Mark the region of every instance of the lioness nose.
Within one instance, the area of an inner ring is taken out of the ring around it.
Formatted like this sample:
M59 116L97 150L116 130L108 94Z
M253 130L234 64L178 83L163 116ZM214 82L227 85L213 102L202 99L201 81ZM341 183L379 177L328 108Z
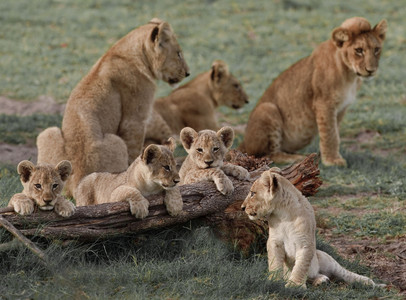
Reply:
M209 166L213 163L213 159L212 161L205 161L205 163Z
M187 77L191 75L189 74L191 73L187 72L185 73L185 77Z

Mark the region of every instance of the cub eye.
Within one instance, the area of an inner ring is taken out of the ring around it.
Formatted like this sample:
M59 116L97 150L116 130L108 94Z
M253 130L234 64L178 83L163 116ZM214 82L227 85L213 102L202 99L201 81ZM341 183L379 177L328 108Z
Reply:
M40 189L42 188L41 184L34 184L35 188Z
M170 166L166 165L162 167L167 171L170 171Z
M181 52L177 52L177 55L179 59L182 59L182 53Z
M217 152L219 149L219 147L214 147L213 150L213 152Z
M197 148L196 150L198 151L196 152L203 153L203 149L201 148Z
M380 52L380 48L378 47L376 48L375 49L375 55L379 53Z
M356 53L357 54L363 54L363 49L361 48L357 48L355 49Z
M253 196L257 193L252 191L251 192L250 196L253 197L255 197Z
M57 188L58 186L58 184L53 184L52 187L53 190Z
M233 87L237 89L241 88L240 87L240 85L238 84L233 84Z

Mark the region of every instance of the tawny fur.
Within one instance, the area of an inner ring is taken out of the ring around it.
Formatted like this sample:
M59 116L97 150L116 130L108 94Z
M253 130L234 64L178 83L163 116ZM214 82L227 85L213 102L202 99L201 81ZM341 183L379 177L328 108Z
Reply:
M349 283L356 282L372 285L376 285L370 278L348 271L337 263L331 256L324 252L316 249L316 222L313 208L307 198L300 193L289 180L278 174L281 171L277 168L273 168L265 172L254 182L248 195L242 205L242 209L246 212L251 220L264 219L269 223L269 236L267 244L269 270L271 273L270 278L277 278L286 275L287 279L287 286L293 285L306 287L306 279L311 280L315 286L328 281L331 276Z
M131 164L127 170L121 173L113 174L105 172L101 173L93 173L85 177L80 183L75 193L75 197L77 206L83 206L122 201L129 201L131 212L136 218L145 218L148 214L149 201L145 197L152 194L156 194L164 191L164 202L170 215L175 216L179 214L182 210L183 204L179 189L176 185L180 180L173 154L175 143L174 139L170 138L168 146L156 145L149 145L139 157Z
M197 131L206 129L215 130L219 129L215 111L220 106L226 106L236 109L243 107L248 101L248 97L238 79L230 72L226 63L220 60L213 61L211 70L198 75L198 76L184 85L172 91L170 95L157 99L154 103L153 113L147 125L146 141L158 143L172 135L178 135L181 130L185 127L190 127Z
M183 163L179 172L181 180L181 184L189 184L201 181L213 181L216 185L217 190L226 195L232 193L234 189L232 182L227 176L228 174L241 180L248 180L250 176L248 171L242 167L230 164L224 164L224 159L226 154L232 145L234 137L234 132L232 128L226 126L216 132L211 130L204 130L197 132L193 129L189 127L182 129L180 136L183 146L188 153L188 155Z
M22 215L27 215L32 214L36 206L43 210L53 210L62 217L68 217L74 214L75 210L75 205L61 195L64 185L71 172L72 168L69 161L62 161L57 164L56 167L48 164L38 164L35 166L32 162L25 160L18 164L17 169L19 175L23 186L23 191L14 195L9 201L8 206L14 208L14 211Z
M274 162L292 162L304 157L293 153L309 144L318 133L320 137L320 147L322 162L326 165L334 165L345 166L346 162L339 152L340 139L339 134L339 124L343 117L348 106L355 101L356 92L360 85L363 78L370 78L376 74L383 43L387 28L387 21L382 19L373 29L365 18L355 17L345 21L341 26L333 30L331 39L320 44L311 55L297 62L277 77L263 95L250 115L241 149L250 155L261 156L269 156Z
M45 162L54 163L62 159L69 159L73 166L73 173L66 185L68 195L72 195L80 180L85 176L93 172L120 172L126 170L129 165L142 151L144 139L146 122L151 112L156 88L155 80L162 80L171 84L179 82L188 75L189 70L170 24L154 18L147 24L133 30L114 45L99 59L89 72L78 84L72 92L66 106L62 124L62 130L56 127L48 128L39 135L37 140L38 152L38 162Z

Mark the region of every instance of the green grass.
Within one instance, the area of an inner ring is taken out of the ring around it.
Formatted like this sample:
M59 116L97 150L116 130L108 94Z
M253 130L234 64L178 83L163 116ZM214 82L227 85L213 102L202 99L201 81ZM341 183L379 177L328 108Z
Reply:
M46 0L0 0L0 19L2 27L0 34L0 95L30 102L42 95L51 96L61 103L66 102L72 89L104 52L117 40L131 30L155 17L169 21L176 32L191 71L191 78L209 69L213 60L222 59L228 63L231 71L241 81L251 100L249 104L239 111L221 107L221 121L234 125L245 124L252 109L266 88L279 73L301 58L308 55L317 44L329 38L331 31L345 19L354 16L364 16L374 24L386 17L389 26L378 74L374 80L365 82L358 93L358 101L350 107L341 125L341 152L348 162L348 168L326 168L320 164L321 176L325 184L311 202L321 209L319 219L337 235L344 234L351 239L370 237L386 238L406 235L404 212L406 193L406 93L404 59L406 47L406 8L402 1L324 1L320 0L224 1L161 1L99 0L88 1ZM0 252L0 298L69 299L101 299L110 298L139 299L151 298L196 299L290 299L294 298L323 299L365 299L383 297L396 298L391 292L354 285L331 284L305 291L284 289L282 282L267 281L266 258L261 253L244 259L233 249L214 238L207 228L194 227L190 230L166 230L146 236L141 242L133 237L89 245L40 244L56 262L47 270L24 248ZM26 117L0 115L0 142L32 144L39 131L50 126L60 126L61 117L37 115ZM0 170L0 207L4 207L12 195L22 189L15 167L1 165ZM370 270L334 256L351 270L369 275ZM156 97L168 94L171 88L160 81ZM376 133L370 140L359 142L356 137L367 131ZM319 151L317 138L303 153ZM327 244L319 242L317 246L333 253ZM241 141L242 135L238 133L235 146ZM338 215L329 212L330 207L338 210ZM0 240L8 238L3 232ZM178 155L185 152L177 148Z

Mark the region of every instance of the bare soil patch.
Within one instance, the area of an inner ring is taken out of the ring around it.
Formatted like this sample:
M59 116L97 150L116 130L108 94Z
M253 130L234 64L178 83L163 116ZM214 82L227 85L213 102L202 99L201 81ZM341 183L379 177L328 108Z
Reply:
M25 116L35 114L63 114L65 108L65 104L60 104L55 101L52 97L46 96L40 96L36 101L30 102L26 102L14 100L8 98L0 95L0 114L18 115Z

